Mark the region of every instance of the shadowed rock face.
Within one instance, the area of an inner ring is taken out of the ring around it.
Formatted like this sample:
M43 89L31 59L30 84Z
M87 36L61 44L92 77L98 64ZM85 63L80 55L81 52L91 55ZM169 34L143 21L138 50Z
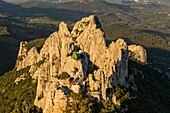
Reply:
M79 93L87 93L89 96L100 99L112 99L114 91L110 91L114 89L113 86L115 84L120 84L129 87L130 80L126 79L131 77L128 76L128 50L126 42L122 39L118 39L116 42L112 42L107 48L105 39L104 34L101 29L101 26L96 16L92 16L84 18L76 23L71 32L68 30L67 25L63 22L60 23L58 32L55 32L49 36L39 53L37 51L34 47L28 51L25 46L28 43L24 42L20 43L20 48L16 65L17 71L27 66L31 66L30 71L32 78L37 79L38 81L37 92L36 97L34 103L37 106L42 108L44 113L56 113L62 112L66 107L68 98L67 96L70 92ZM113 94L107 94L109 89L109 93Z

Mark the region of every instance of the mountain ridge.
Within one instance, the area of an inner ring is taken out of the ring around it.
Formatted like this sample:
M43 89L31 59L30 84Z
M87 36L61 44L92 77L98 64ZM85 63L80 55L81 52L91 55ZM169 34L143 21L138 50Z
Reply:
M119 4L128 4L126 5L130 4L134 4L136 3L143 4L148 4L153 3L162 4L166 5L170 3L168 0L102 0L108 2L108 3ZM87 3L95 0L4 0L4 1L17 4L19 3L23 3L29 1L45 2L57 3L64 2L70 2L74 1L82 3Z

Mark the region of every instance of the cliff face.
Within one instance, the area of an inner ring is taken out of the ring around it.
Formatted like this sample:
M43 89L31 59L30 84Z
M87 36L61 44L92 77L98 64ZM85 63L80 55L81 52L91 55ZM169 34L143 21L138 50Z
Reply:
M37 51L35 47L34 47L28 51L26 47L27 42L21 42L17 61L16 65L17 71L27 66L31 66L30 71L32 78L37 79L38 81L37 92L36 97L34 103L37 106L42 108L44 113L56 113L63 112L67 105L68 96L67 96L70 92L79 93L87 93L90 97L99 99L109 99L111 100L114 96L114 92L113 88L114 84L119 84L130 88L130 82L134 82L133 77L128 76L128 47L126 43L123 39L119 39L115 42L112 42L107 48L104 34L100 28L101 26L96 16L89 16L76 23L71 32L68 30L67 25L63 22L60 23L58 32L55 32L49 36L39 53Z

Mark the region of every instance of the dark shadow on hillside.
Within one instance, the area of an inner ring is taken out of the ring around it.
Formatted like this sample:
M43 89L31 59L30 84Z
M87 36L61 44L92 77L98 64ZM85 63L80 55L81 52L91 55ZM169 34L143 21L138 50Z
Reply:
M170 91L169 86L170 88L170 82L164 74L161 74L158 70L154 69L148 65L141 65L135 62L131 61L129 61L129 72L130 70L133 74L134 72L135 83L138 89L138 91L137 92L133 92L136 98L128 101L123 104L129 104L128 108L129 108L127 113L161 113L159 112L165 113L169 113L170 107L169 109L170 95ZM143 73L137 72L135 75L135 71L134 68L141 71Z
M170 37L170 34L168 33L164 33L157 31L150 30L146 30L142 29L141 32L152 34L153 34L164 37Z
M9 71L14 68L18 52L19 46L19 41L12 41L15 40L11 38L13 37L4 37L0 36L0 53L1 51L0 58L0 76L4 73ZM1 39L3 38L8 38L8 41L7 39L5 40Z
M168 51L163 49L157 48L147 48L145 49L149 52L147 52L148 56L148 63L149 61L152 65L152 66L162 70L165 71L170 67L170 51Z
M23 11L20 11L19 15L27 17L37 17L48 16L48 17L62 21L73 21L73 22L81 19L81 18L89 15L93 13L91 13L78 11L74 11L63 9L46 8L41 8L33 7L35 8L23 9Z

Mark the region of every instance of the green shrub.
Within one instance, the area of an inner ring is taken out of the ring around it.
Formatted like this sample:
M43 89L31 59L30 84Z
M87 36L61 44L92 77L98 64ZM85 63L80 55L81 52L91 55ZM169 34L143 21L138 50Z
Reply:
M79 57L77 53L73 53L71 57L72 59L77 60L79 59Z
M115 112L116 108L115 110L115 106L111 101L107 100L102 100L101 103L102 103L102 107L101 112L104 113L111 113Z
M73 92L68 96L70 97L74 100L71 102L68 101L67 103L68 105L66 109L66 113L74 112L78 113L76 112L81 113L91 113L96 112L95 109L95 107L93 101L91 101L91 99L86 96L79 94L73 93Z
M73 93L70 93L69 97L70 97L74 100L70 102L68 99L67 104L66 113L74 112L79 113L112 113L116 112L117 109L115 109L115 105L110 101L103 100L101 101L97 101L97 99L91 99L86 95L78 94L71 92Z
M125 88L119 86L115 86L115 93L113 94L115 94L117 98L119 98L121 102L123 102L127 100L129 100L134 98L136 97L131 96L129 91Z
M59 79L66 79L70 77L70 75L66 72L64 72L57 77Z

